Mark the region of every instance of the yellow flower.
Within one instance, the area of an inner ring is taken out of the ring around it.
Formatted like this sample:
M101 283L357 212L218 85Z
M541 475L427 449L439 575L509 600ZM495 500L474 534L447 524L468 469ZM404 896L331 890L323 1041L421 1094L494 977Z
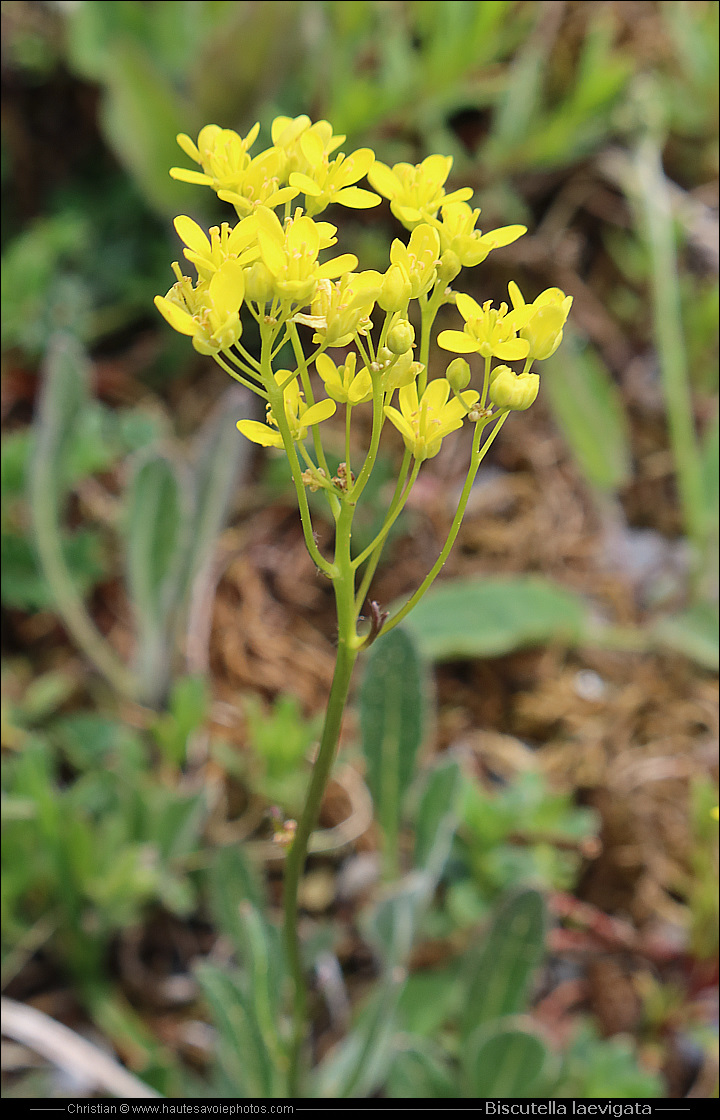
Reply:
M441 206L458 201L465 201L471 197L473 192L471 188L462 188L445 195L444 185L452 167L452 156L431 155L415 166L405 163L395 164L392 169L377 160L368 173L368 179L375 190L390 200L392 213L409 229L436 215Z
M296 377L291 377L290 371L280 370L275 373L275 380L279 385L288 382L283 389L283 400L285 416L292 439L296 442L304 440L308 434L308 428L332 416L337 409L334 400L326 399L309 406L305 402ZM278 424L270 405L267 405L268 420L266 424L257 421L245 420L238 421L236 426L240 432L253 442L266 446L284 447L281 433L277 430Z
M541 293L532 304L527 305L517 285L512 280L509 285L509 292L515 313L521 324L519 332L521 337L529 343L528 357L534 360L545 360L555 353L563 338L563 329L573 301L572 297L568 296L559 288L550 288Z
M372 399L373 389L371 377L367 369L363 367L360 372L356 374L356 354L352 352L347 355L343 366L338 368L328 355L322 353L316 360L316 368L325 385L328 395L337 402L352 405L364 403Z
M419 401L416 381L399 389L399 411L391 406L385 406L385 414L400 432L406 446L412 453L415 459L422 460L434 457L440 450L442 439L451 432L461 427L466 414L479 397L477 392L471 391L461 394L461 400L454 396L449 400L451 389L449 382L443 378L430 381Z
M318 281L334 278L354 269L358 262L355 256L346 253L321 265L316 260L321 246L321 231L318 224L300 212L283 227L274 212L264 207L259 207L256 213L261 258L272 276L276 295L281 299L290 300L301 305L310 302L315 293Z
M441 212L441 220L433 219L432 224L437 228L440 238L441 253L454 252L462 266L473 267L481 263L493 249L510 244L527 232L526 227L521 225L502 227L485 234L474 227L481 212L479 208L473 209L465 202L457 201L443 204Z
M459 292L456 298L458 308L465 322L464 331L444 330L438 337L438 345L447 350L460 354L476 352L487 358L495 356L507 362L527 357L530 343L516 337L518 325L515 312L508 313L507 305L503 303L499 309L492 308L492 301L486 301L481 307L471 296Z
M244 139L232 130L222 128L213 124L206 126L199 132L197 146L186 133L177 135L177 142L186 154L202 167L202 172L180 168L171 168L170 175L175 179L190 183L211 186L214 190L235 189L250 161L248 151L259 134L259 124L256 123Z
M209 238L197 223L187 216L181 215L175 219L174 224L176 231L187 247L184 251L184 256L194 264L201 280L209 280L227 259L237 259L243 265L250 263L260 254L257 245L257 229L253 218L247 218L240 222L232 229L225 221L221 227L210 227Z
M310 129L299 136L299 145L305 160L305 170L291 172L289 176L290 185L303 192L306 198L306 210L310 217L322 212L332 201L352 208L361 209L373 207L380 202L380 196L353 185L365 176L376 158L371 148L362 148L347 156L341 153L331 162L319 132Z
M530 407L537 397L539 389L539 375L530 373L517 374L506 365L499 365L492 371L489 392L490 399L498 408L512 410L525 410Z
M331 124L323 119L313 124L307 115L302 115L295 118L280 116L274 119L271 128L272 143L283 153L285 164L284 174L287 179L292 172L309 173L309 165L302 146L303 138L309 133L319 141L322 152L328 158L346 139L346 135L334 135Z
M284 158L281 152L273 147L260 154L250 161L231 188L217 189L219 199L234 205L239 215L249 215L261 204L272 209L294 199L300 191L292 186L281 186L281 179L284 168Z
M239 310L244 298L244 277L242 268L238 261L228 260L214 272L208 284L201 280L195 288L188 277L183 277L177 264L173 265L178 281L165 296L156 296L154 301L157 308L172 327L180 333L191 336L194 348L202 354L213 354L231 347L241 337L242 327L239 317Z
M294 318L296 322L313 327L317 333L312 337L314 342L323 342L330 347L347 346L357 333L366 335L373 326L370 318L376 297L380 289L382 278L379 273L369 270L362 273L346 273L336 283L325 279L319 280L311 305L310 314L297 314Z
M438 233L432 226L424 223L414 227L407 246L397 238L392 242L390 253L391 265L398 265L410 285L411 298L416 298L430 289L435 281L437 273L437 264L440 253L440 245Z

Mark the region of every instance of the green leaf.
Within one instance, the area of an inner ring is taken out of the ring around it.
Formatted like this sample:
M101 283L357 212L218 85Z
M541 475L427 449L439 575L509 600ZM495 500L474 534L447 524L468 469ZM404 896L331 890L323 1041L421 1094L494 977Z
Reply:
M218 1051L219 1060L234 1089L236 1095L242 1097L249 1096L261 1099L273 1098L278 1075L258 1027L251 1003L236 974L232 974L206 961L197 967L196 974L212 1012L214 1022L220 1037Z
M542 363L541 388L548 398L556 421L574 456L588 481L602 491L614 492L628 482L631 476L631 458L628 422L619 391L598 355L589 346L583 347L571 333L566 332L567 336L556 354Z
M428 969L411 974L405 986L398 1006L398 1023L403 1030L415 1038L436 1039L443 1026L455 1017L464 992L464 986L458 983L459 977L457 967L436 969Z
M720 491L720 431L719 426L720 418L717 413L708 428L701 446L701 467L703 479L703 491L706 503L706 514L709 524L717 527L719 513Z
M62 716L53 723L52 736L72 766L79 771L101 771L113 768L119 759L127 760L128 755L146 752L145 744L141 744L138 734L122 722L93 712L76 712Z
M599 1039L589 1022L581 1025L576 1036L564 1053L561 1073L557 1085L550 1090L553 1097L603 1100L609 1097L623 1099L666 1098L666 1087L658 1074L640 1067L632 1040L622 1037Z
M467 1001L462 1023L462 1032L465 1039L479 1026L523 1010L533 976L544 952L545 922L544 900L538 891L524 890L506 897L497 911L490 930L475 961L468 961L468 988Z
M4 532L0 541L0 553L2 564L2 601L6 606L28 611L55 609L56 599L39 566L35 551L27 539L14 533ZM62 538L61 545L65 564L79 595L86 595L104 576L106 571L100 534L96 530L84 529Z
M374 800L378 820L383 830L387 856L393 865L397 856L397 840L403 804L409 786L414 775L415 763L423 735L424 713L424 687L422 667L412 638L403 630L396 628L373 644L368 658L360 696L360 719L363 751L367 767L366 780Z
M169 669L171 623L178 601L180 580L190 525L192 498L189 486L174 462L162 454L150 453L139 459L129 487L126 538L127 583L139 633L137 674L148 702L156 702L164 690Z
M20 498L24 495L27 465L32 451L32 434L30 428L20 431L10 432L3 436L0 452L0 492L3 503L3 515L5 512L5 502Z
M428 874L421 872L414 872L403 879L398 886L380 898L371 911L364 916L363 927L365 936L375 946L388 974L405 967L411 952L419 916L427 903L435 884Z
M422 653L428 658L439 661L463 658L501 656L519 649L552 642L562 642L573 645L581 641L588 627L588 610L580 596L541 577L521 576L460 580L438 585L425 596L409 616L406 626L416 639Z
M182 483L174 463L162 454L151 454L140 461L131 481L128 499L128 512L126 536L129 590L141 625L159 625L164 619L172 594L182 554L187 505Z
M209 875L209 887L211 908L215 922L223 934L231 939L239 956L243 953L243 935L238 923L238 904L244 900L250 901L256 909L263 909L264 899L262 885L255 868L236 847L228 847L217 850Z
M238 438L236 423L238 416L246 414L248 406L248 392L236 386L227 391L198 433L194 475L196 496L183 580L183 594L187 596L198 573L210 558L224 524L232 497L240 479L240 472L250 461L249 441Z
M158 213L166 215L188 204L188 190L169 176L168 169L182 161L174 137L187 129L193 115L165 74L157 67L142 41L121 35L113 44L113 49L108 52L103 76L105 95L101 103L100 116L103 130L116 154L135 180L149 202Z
M449 853L453 837L459 821L459 809L462 784L462 775L458 763L453 759L442 761L430 774L421 798L415 821L415 851L414 866L428 871L435 879L439 878Z
M62 334L54 336L49 348L35 421L36 441L33 455L30 461L31 500L36 508L42 503L43 513L50 502L57 520L62 489L67 473L65 467L80 421L89 402L90 373L88 360L80 344L72 335ZM48 502L43 501L38 491L41 487Z
M466 1044L463 1054L469 1096L481 1099L504 1098L526 1098L534 1095L534 1091L547 1060L547 1048L537 1035L508 1024L502 1027L481 1027Z
M402 1050L396 1054L388 1074L385 1095L391 1099L404 1099L421 1098L426 1100L458 1097L458 1089L454 1074L442 1059L429 1048L423 1048L419 1039L412 1038L406 1042Z
M397 968L387 975L361 1012L347 1037L329 1052L314 1072L313 1096L332 1099L367 1098L384 1083L392 1057L392 1043L397 1006L405 981L405 970Z
M170 765L183 766L186 759L188 740L203 724L207 716L209 700L207 681L201 676L186 676L177 679L173 685L169 701L169 710L158 717L152 727L152 734Z
M707 669L717 670L720 663L718 644L718 608L716 604L706 603L696 605L676 615L659 619L652 627L652 633L657 641L688 657Z

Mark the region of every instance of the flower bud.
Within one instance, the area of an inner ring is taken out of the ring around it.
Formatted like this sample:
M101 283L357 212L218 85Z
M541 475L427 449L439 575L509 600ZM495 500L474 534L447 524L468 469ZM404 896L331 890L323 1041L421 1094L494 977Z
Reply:
M462 266L461 262L457 254L452 250L448 248L442 255L438 264L437 272L439 280L446 284L450 284L460 273Z
M399 319L393 326L388 333L387 338L387 347L393 354L398 355L404 354L408 350L412 348L415 337L414 329L410 322L406 319Z
M421 364L414 361L412 349L409 349L397 357L385 372L383 380L383 387L385 391L390 391L412 382L423 368Z
M445 375L452 388L457 392L461 392L468 386L471 377L471 373L469 365L467 361L461 357L457 357L448 365Z
M404 311L407 307L412 291L410 281L402 268L397 264L392 264L384 275L377 301L381 308L388 312Z
M261 261L256 261L249 269L245 270L245 294L248 301L262 305L273 300L273 278L266 265Z
M506 365L497 366L493 372L489 390L490 401L499 408L522 411L530 407L537 397L539 389L539 376L535 374L525 373L518 375Z

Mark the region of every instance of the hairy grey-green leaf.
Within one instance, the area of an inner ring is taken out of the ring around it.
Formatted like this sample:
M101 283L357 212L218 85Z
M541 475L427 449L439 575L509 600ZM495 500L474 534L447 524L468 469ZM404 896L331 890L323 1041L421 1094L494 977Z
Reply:
M360 718L363 751L367 765L366 780L374 800L377 816L388 843L397 835L404 799L414 774L416 758L423 736L424 706L422 666L413 641L405 631L397 628L378 640L372 648L367 663L360 696Z

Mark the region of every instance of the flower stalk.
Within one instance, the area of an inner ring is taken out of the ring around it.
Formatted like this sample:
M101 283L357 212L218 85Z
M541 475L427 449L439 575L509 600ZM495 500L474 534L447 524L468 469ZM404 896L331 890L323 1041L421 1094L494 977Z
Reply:
M472 189L444 190L453 159L434 154L415 167L383 165L369 148L337 153L346 138L335 136L329 122L276 117L268 149L252 157L258 125L245 137L211 124L196 139L179 135L180 148L201 170L173 168L174 178L208 186L235 209L239 222L204 231L187 215L176 219L175 227L198 277L192 281L175 263L176 284L154 302L169 324L265 402L266 421L240 419L236 427L248 440L286 455L295 489L305 545L320 574L333 582L337 615L337 656L322 734L303 809L286 858L284 884L284 938L293 994L287 1057L289 1096L298 1095L302 1088L308 1027L308 1001L299 930L299 886L336 754L357 654L405 618L438 576L459 533L477 471L511 411L529 407L537 394L540 379L530 368L557 349L572 300L558 289L549 289L528 305L514 282L499 309L449 288L464 268L472 268L527 231L519 225L484 233L476 227L480 211L469 206ZM361 615L388 537L427 462L465 425L474 426L470 461L458 505L440 554L420 586L392 615L373 599L367 623ZM352 254L326 255L336 243L337 227L319 217L332 204L361 210L377 205L383 195L410 238L391 242L387 271L361 270ZM393 492L374 540L354 554L352 546L353 522L377 465L383 441L403 447ZM307 491L321 491L336 533L332 560L323 555L316 538ZM340 408L336 440L346 455L333 476L323 435ZM464 323L433 338L438 311L444 303L455 304ZM243 319L254 318L260 330L260 354L256 357L242 343ZM456 356L439 376L430 370L433 342ZM289 340L295 368L277 370L274 363ZM356 419L364 413L370 421L370 437L364 446ZM493 362L523 362L521 371ZM373 191L357 185L366 176ZM471 388L473 355L477 384Z

